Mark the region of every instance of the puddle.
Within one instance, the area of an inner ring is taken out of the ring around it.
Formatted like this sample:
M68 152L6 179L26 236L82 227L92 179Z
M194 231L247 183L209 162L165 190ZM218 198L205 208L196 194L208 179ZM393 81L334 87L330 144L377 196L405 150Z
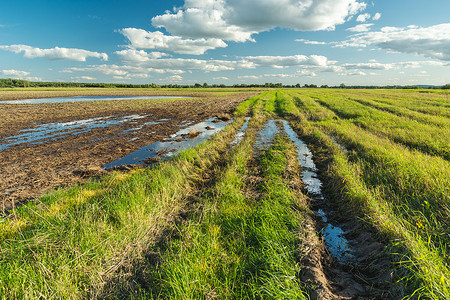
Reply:
M280 120L283 124L285 132L291 141L295 144L297 152L297 156L299 163L302 168L301 178L305 185L307 192L312 199L322 201L327 201L322 192L322 183L318 177L318 170L314 162L312 153L307 146L298 136L286 120ZM327 248L333 256L343 263L355 261L355 257L348 241L344 236L345 232L340 228L329 223L327 213L321 209L313 213L322 218L322 220L326 225L322 230L324 241ZM263 150L268 148L272 142L275 136L280 130L276 124L277 120L270 119L262 129L258 135L256 149Z
M180 130L168 138L161 142L156 142L141 148L117 160L103 166L104 169L108 170L117 167L129 165L145 165L150 166L157 162L169 159L180 151L193 147L209 139L213 135L224 129L228 124L230 122L217 122L217 118L211 118L204 121L187 127Z
M141 130L146 126L156 125L165 123L171 120L169 119L161 119L157 121L155 121L147 122L137 127L125 130L122 133L126 134L132 132Z
M243 139L246 131L248 127L248 122L249 124L250 117L246 117L243 125L239 131L237 133L234 140L232 141L230 145L231 147L235 147L236 145L240 144L240 143Z
M43 143L49 141L65 138L70 135L76 135L87 132L96 128L104 128L122 123L134 121L145 117L145 115L130 115L121 117L114 116L93 118L60 123L49 123L40 125L36 128L24 129L19 131L21 134L5 138L0 145L0 150L4 150L10 147L24 143L37 144Z
M280 128L277 125L276 120L272 119L269 119L259 132L257 136L256 141L254 146L255 152L257 156L261 151L266 150L271 146L276 135L276 134L280 132Z
M18 100L14 100L0 101L0 104L32 104L55 103L81 102L96 101L124 100L133 100L150 99L154 100L158 99L187 99L193 97L168 96L78 96L74 97L69 97L47 98L26 99Z

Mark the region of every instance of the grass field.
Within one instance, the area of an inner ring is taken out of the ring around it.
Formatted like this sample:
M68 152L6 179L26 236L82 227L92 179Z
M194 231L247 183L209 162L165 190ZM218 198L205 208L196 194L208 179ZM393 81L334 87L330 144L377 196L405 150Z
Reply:
M14 210L9 217L0 220L0 294L2 299L42 298L225 299L348 299L355 297L386 299L450 299L449 245L450 241L450 104L448 92L413 90L356 90L298 89L267 91L240 104L234 112L234 122L206 143L178 154L174 159L151 168L140 168L125 172L115 172L68 189L60 189ZM336 211L333 222L355 226L347 236L357 256L356 262L340 263L327 252L321 237L321 220L315 213L321 204L311 198L305 190L295 148L291 140L281 130L264 150L254 147L260 131L269 119L287 120L298 136L308 144L314 155L329 207ZM368 236L380 246L373 256L364 256L365 248L356 242L361 235ZM251 117L243 139L237 146L230 146L246 117ZM350 285L362 288L348 291Z

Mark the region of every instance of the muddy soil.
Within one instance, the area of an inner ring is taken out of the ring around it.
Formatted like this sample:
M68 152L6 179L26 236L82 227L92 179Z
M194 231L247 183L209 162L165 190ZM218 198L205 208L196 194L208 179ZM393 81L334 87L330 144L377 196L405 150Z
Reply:
M5 138L19 134L22 129L36 128L41 124L64 122L111 116L118 118L133 115L143 116L130 122L125 122L104 128L95 128L86 132L53 137L36 144L24 143L10 147L0 152L0 213L4 214L13 207L37 197L55 187L66 186L82 182L91 177L100 175L105 172L101 167L142 147L168 137L178 131L187 121L198 122L213 117L231 113L238 104L259 93L254 91L223 94L213 93L187 92L182 95L196 98L172 101L160 100L117 100L113 101L23 105L0 104L0 143L4 144ZM4 92L0 93L0 100L36 98L45 94L46 97L92 95L92 92L84 93L82 91L69 93L64 91L48 95L48 93L28 94L21 93L4 95ZM166 119L161 124L144 125L149 122L157 122L162 119ZM146 94L143 92L130 91L127 95ZM125 95L124 91L118 91L117 95ZM156 93L146 93L150 95L159 95ZM181 96L179 92L171 95ZM106 95L112 95L110 90Z

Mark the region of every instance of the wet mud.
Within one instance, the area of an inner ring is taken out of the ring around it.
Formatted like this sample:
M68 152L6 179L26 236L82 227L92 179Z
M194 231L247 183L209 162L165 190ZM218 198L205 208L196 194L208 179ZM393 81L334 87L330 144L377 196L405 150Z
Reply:
M143 147L123 157L103 166L104 169L109 170L126 166L135 165L141 165L150 166L155 163L169 159L181 151L195 146L207 140L215 134L224 129L229 122L222 121L216 122L218 118L214 117L187 127L180 130L174 134L160 142L159 141Z
M54 188L83 182L88 178L101 175L107 171L101 167L150 144L175 136L182 129L211 118L230 114L239 103L257 94L257 91L219 95L212 93L186 93L186 95L195 98L172 101L126 100L45 104L3 104L0 113L0 153L0 213L5 214L12 208L33 199ZM208 127L216 128L214 122Z

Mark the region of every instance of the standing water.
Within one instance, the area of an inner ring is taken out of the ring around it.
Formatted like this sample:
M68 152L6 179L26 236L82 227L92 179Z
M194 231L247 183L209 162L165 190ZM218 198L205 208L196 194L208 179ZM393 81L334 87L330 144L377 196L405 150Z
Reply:
M306 186L306 190L311 198L322 202L326 200L322 192L322 184L317 174L318 170L313 160L313 155L307 146L298 136L286 120L282 120L286 134L294 143L296 147L299 163L302 168L302 172L301 174L302 180ZM322 209L320 209L314 213L321 217L326 226L322 231L325 243L331 254L343 263L350 262L355 259L355 257L348 241L344 236L344 231L340 228L329 223L327 215Z
M288 137L295 145L297 153L297 157L302 170L301 177L309 196L313 199L323 203L326 199L322 192L322 183L317 175L318 170L313 160L313 155L307 146L298 136L286 120L278 120L270 119L262 128L257 137L255 148L260 151L267 149L271 145L276 134L281 131L276 122L282 122L285 132ZM340 228L329 223L327 214L324 210L320 209L314 213L320 217L326 225L322 230L324 241L327 248L330 252L332 256L336 257L339 261L344 263L353 261L355 258L349 243L344 236L344 231Z
M211 118L202 122L192 125L180 130L168 138L161 142L156 142L141 148L117 160L103 166L103 168L108 170L117 167L129 165L145 165L150 166L159 161L168 159L180 151L193 147L204 141L208 140L211 136L225 128L228 122L218 121L217 118Z

